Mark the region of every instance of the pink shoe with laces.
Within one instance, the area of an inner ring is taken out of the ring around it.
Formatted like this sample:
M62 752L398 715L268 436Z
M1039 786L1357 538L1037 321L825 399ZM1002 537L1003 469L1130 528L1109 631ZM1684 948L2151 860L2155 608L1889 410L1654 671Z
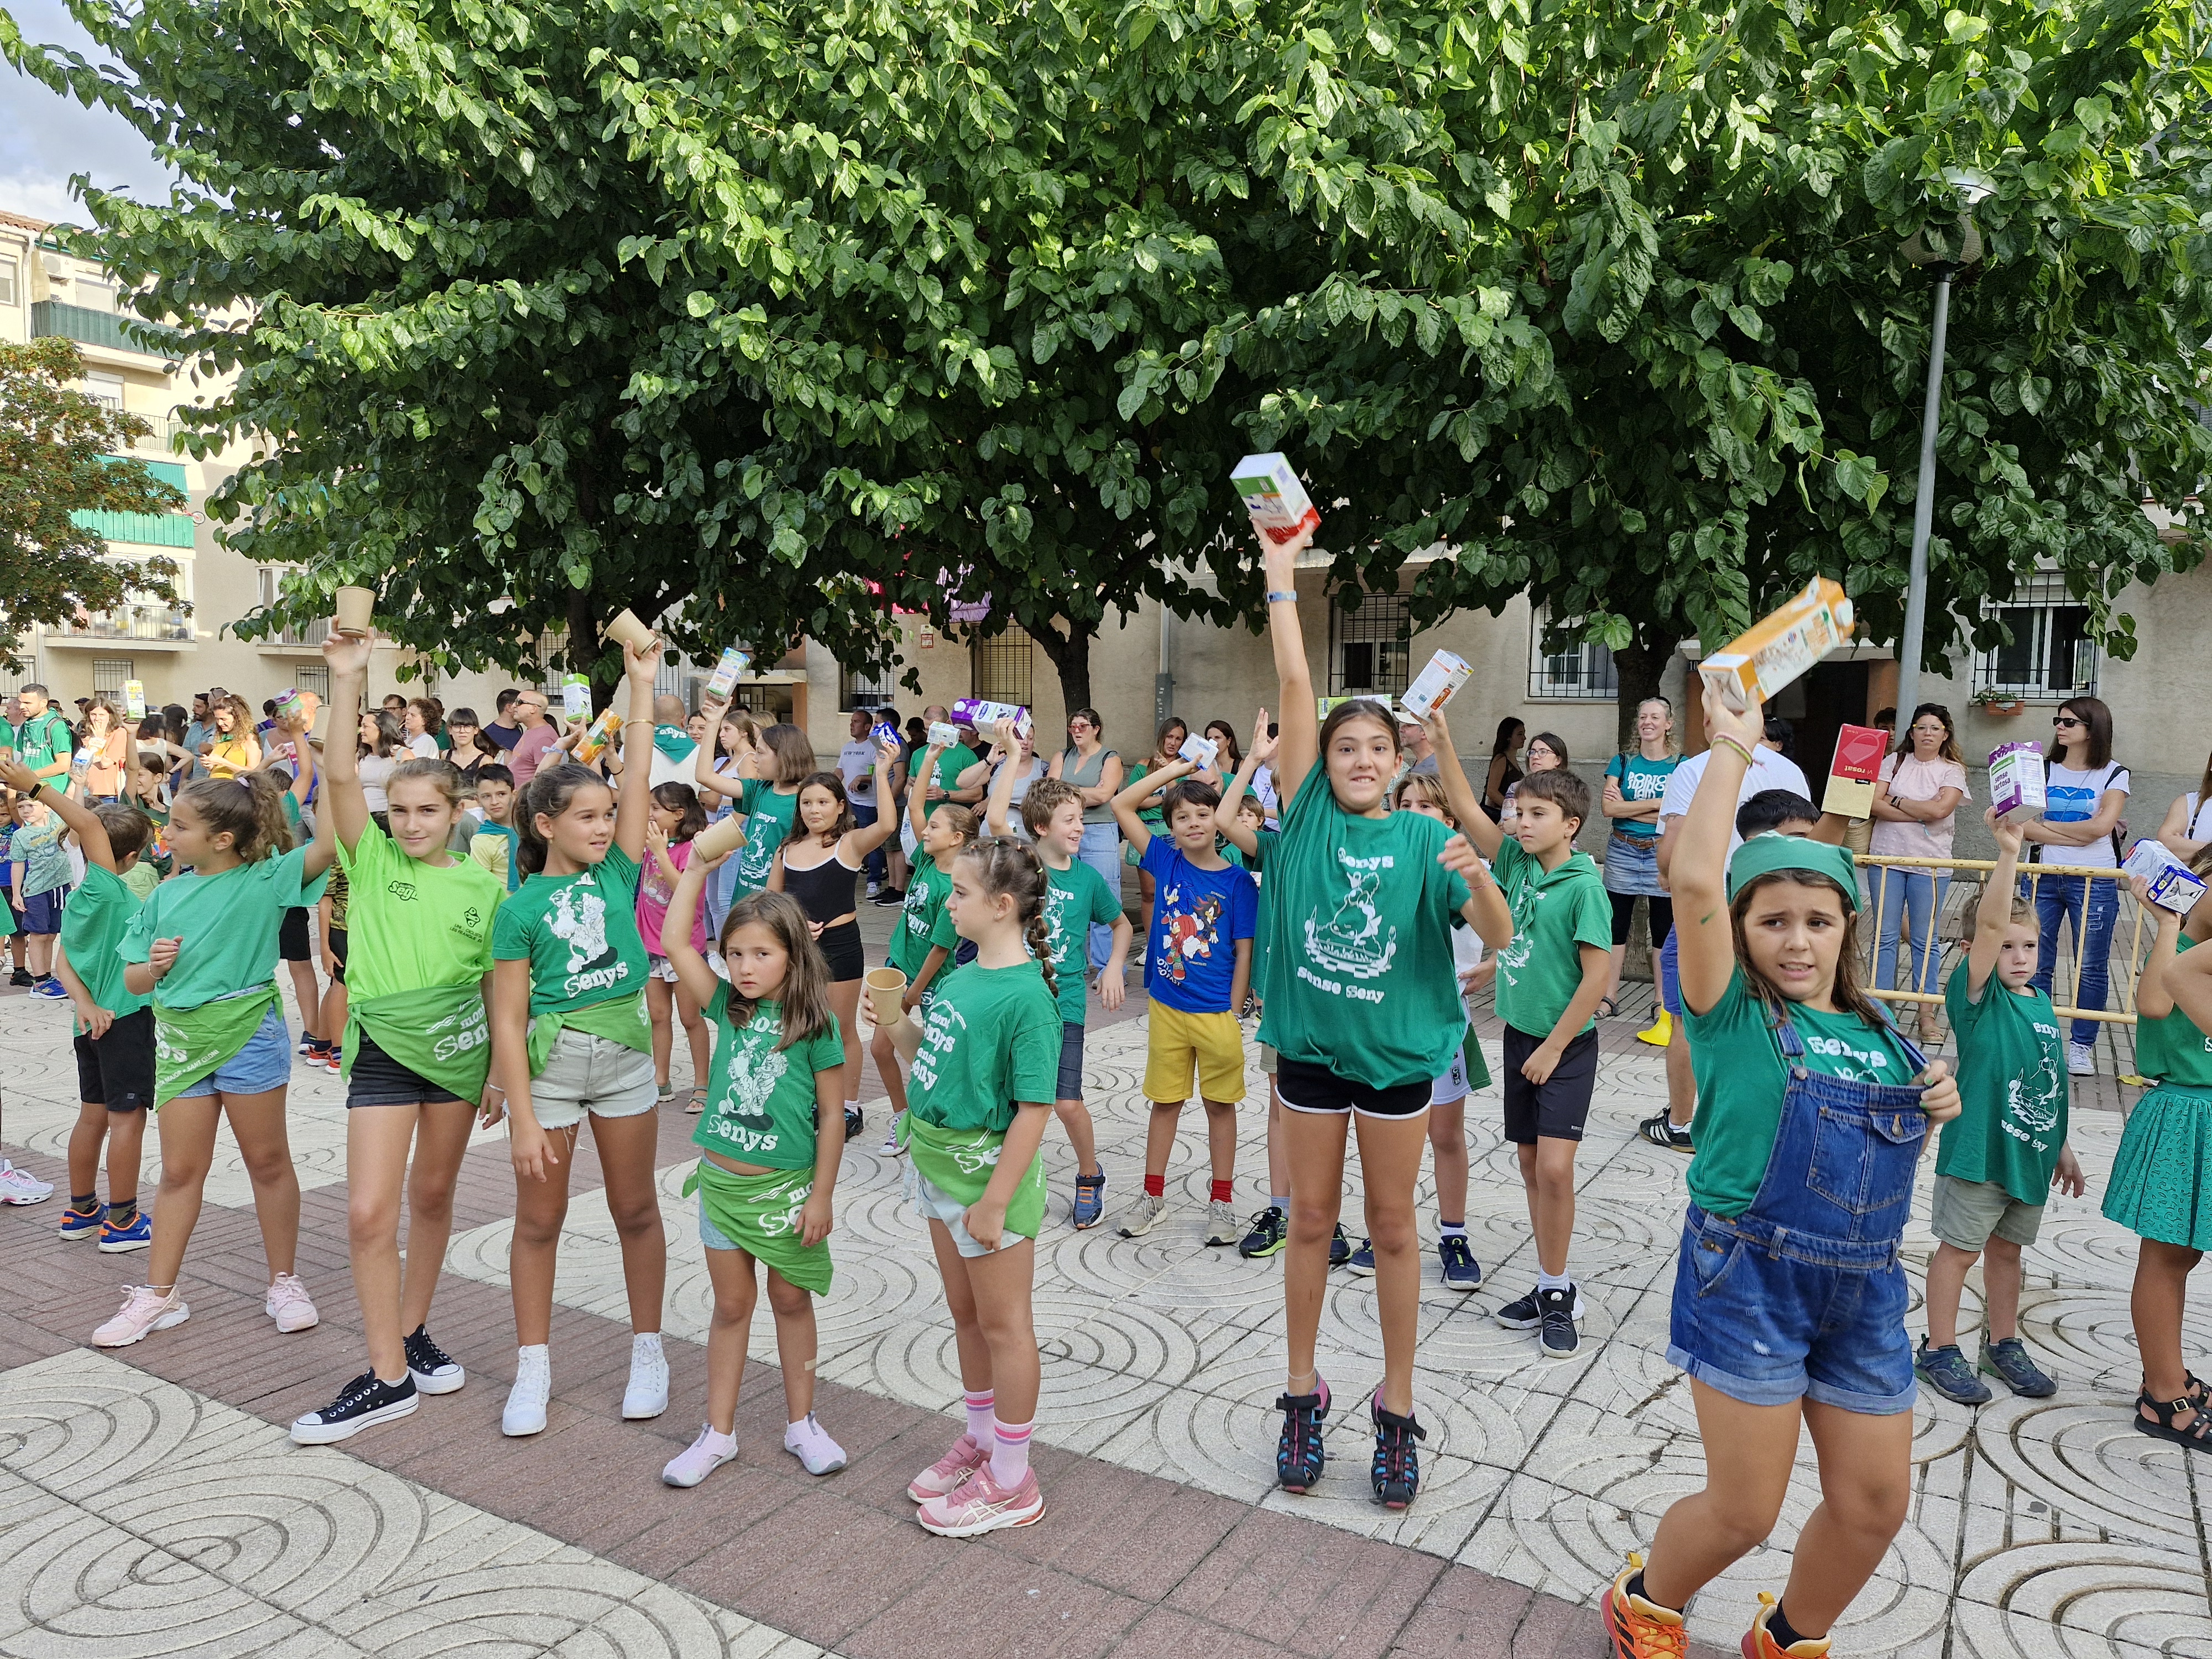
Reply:
M174 1286L165 1291L144 1285L127 1288L123 1305L117 1314L92 1334L91 1343L100 1347L118 1347L133 1344L149 1334L184 1322L189 1316L189 1308Z
M264 1311L274 1320L280 1333L290 1334L310 1329L319 1323L319 1315L300 1279L293 1273L278 1274L270 1287L264 1304Z
M993 1530L1029 1525L1042 1518L1046 1506L1033 1471L1024 1469L1020 1483L1010 1488L998 1486L986 1461L967 1482L954 1491L921 1504L915 1517L924 1528L940 1536L964 1538Z
M919 1504L950 1494L966 1484L988 1462L988 1452L964 1431L947 1453L909 1483L907 1495Z

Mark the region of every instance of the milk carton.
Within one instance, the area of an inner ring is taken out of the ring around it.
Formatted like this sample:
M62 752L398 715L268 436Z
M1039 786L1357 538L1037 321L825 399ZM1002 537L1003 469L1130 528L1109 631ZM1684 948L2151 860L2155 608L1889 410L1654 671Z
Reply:
M1318 526L1319 515L1287 458L1279 452L1243 457L1232 470L1232 486L1243 501L1256 528L1277 544L1288 543L1307 528Z
M2187 915L2206 892L2206 884L2189 871L2166 848L2154 839L2137 840L2122 866L2127 875L2143 878L2148 884L2149 902L2179 915Z
M903 734L894 722L884 721L876 724L871 730L871 739L879 747L888 744L895 749L903 749Z
M289 688L278 694L276 699L276 719L280 724L298 716L306 711L302 694L298 688Z
M2002 745L1990 753L1989 775L1991 804L1998 819L2008 823L2021 823L2041 819L2046 808L2045 758L2043 750L2035 744L2024 742Z
M927 745L947 749L960 745L961 739L957 728L948 721L931 722L927 728L926 741Z
M726 704L732 693L737 682L749 669L751 659L749 654L738 647L732 646L725 650L716 667L708 680L704 693L705 700Z
M1463 658L1450 651L1439 648L1401 696L1401 708L1415 720L1425 720L1430 714L1450 700L1472 678L1472 667Z
M992 728L1003 720L1012 720L1018 736L1026 738L1031 730L1032 721L1030 711L1026 707L974 698L955 700L951 708L953 723L969 725L981 735L988 737Z
M1212 769L1218 751L1218 743L1196 734L1187 737L1177 751L1178 757L1194 763L1199 769Z
M1838 583L1818 576L1803 590L1724 648L1704 659L1699 672L1705 685L1717 693L1729 709L1741 713L1756 702L1765 703L1818 663L1827 652L1849 640L1854 627L1854 608Z
M1887 734L1879 728L1847 725L1841 727L1822 802L1822 811L1856 820L1869 817L1872 800L1887 746Z
M565 717L570 720L584 720L591 714L591 696L589 682L584 675L573 673L564 676L562 684L562 705Z

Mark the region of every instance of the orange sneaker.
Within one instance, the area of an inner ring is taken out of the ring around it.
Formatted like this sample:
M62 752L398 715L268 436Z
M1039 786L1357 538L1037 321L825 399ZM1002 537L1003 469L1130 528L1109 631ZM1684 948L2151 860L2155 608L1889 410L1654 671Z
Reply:
M1786 1647L1778 1643L1769 1632L1766 1626L1779 1606L1778 1598L1770 1593L1759 1592L1760 1610L1740 1644L1744 1659L1826 1659L1831 1649L1832 1638L1804 1638Z
M1603 1616L1613 1659L1686 1659L1687 1639L1683 1614L1660 1607L1641 1596L1630 1595L1627 1583L1643 1569L1643 1556L1631 1553L1627 1566L1618 1575L1603 1601Z

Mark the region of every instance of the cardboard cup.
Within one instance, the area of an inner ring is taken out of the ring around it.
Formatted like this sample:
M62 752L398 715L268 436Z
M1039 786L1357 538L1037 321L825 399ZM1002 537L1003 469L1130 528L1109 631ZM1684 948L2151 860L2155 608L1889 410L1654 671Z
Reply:
M895 1027L904 1018L902 1000L908 981L905 972L888 966L871 969L865 976L864 984L878 1024L885 1029Z
M336 591L337 626L342 634L360 635L370 633L375 599L374 590L362 586L341 586Z
M703 857L715 857L732 850L740 845L746 820L741 815L734 814L713 823L696 838L694 844L696 854Z
M631 611L625 608L606 624L605 632L609 638L637 649L642 649L653 637L652 630L641 622Z

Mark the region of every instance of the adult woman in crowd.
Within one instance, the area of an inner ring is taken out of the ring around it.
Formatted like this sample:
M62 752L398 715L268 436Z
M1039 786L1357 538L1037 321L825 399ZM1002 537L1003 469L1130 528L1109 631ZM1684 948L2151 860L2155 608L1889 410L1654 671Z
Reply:
M1524 774L1519 759L1526 738L1525 724L1518 718L1505 716L1498 722L1480 803L1487 814L1502 822L1508 793Z
M1047 775L1076 787L1083 802L1085 826L1079 858L1099 873L1114 892L1120 893L1121 878L1119 831L1110 803L1126 782L1124 765L1117 752L1103 746L1103 721L1095 709L1085 708L1070 714L1066 724L1067 746L1051 761ZM1106 926L1092 925L1088 939L1088 962L1093 975L1103 968L1111 947L1112 929Z
M82 796L94 804L113 802L122 794L131 736L109 704L97 698L89 704L77 732L77 757L83 764Z
M2053 740L2046 756L2046 809L2044 819L2023 826L2035 862L2108 869L2118 866L2122 816L2131 785L2130 769L2112 760L2113 724L2109 707L2094 696L2081 696L2063 702L2053 719ZM2118 882L2077 876L2031 876L2031 889L2038 914L2041 951L2033 987L2051 995L2062 924L2070 924L2080 963L2072 1006L2099 1012L2106 1007L2109 985L2109 945L2118 908ZM2071 1074L2092 1075L2097 1021L2075 1020L2067 1053Z
M1540 732L1527 743L1527 775L1562 769L1569 765L1570 755L1564 739L1553 732ZM1505 788L1503 802L1503 811L1498 822L1509 825L1515 816L1514 802L1522 776L1516 776Z
M405 746L404 731L399 718L387 710L364 708L359 724L360 759L358 768L361 784L368 800L370 815L382 829L389 810L386 784L395 766L411 757Z
M1617 1000L1636 900L1648 901L1650 942L1655 958L1672 930L1673 905L1657 871L1657 823L1667 781L1680 761L1673 742L1674 715L1670 701L1656 696L1640 701L1635 714L1636 746L1614 756L1607 767L1600 807L1610 824L1602 877L1613 905L1611 984L1598 1009L1602 1018L1618 1013Z
M445 719L444 730L453 744L446 758L471 779L483 765L506 765L507 756L492 739L484 735L475 710L469 708L459 708Z
M1243 756L1237 735L1227 720L1217 718L1208 721L1204 730L1205 738L1218 745L1214 766L1206 770L1217 789L1241 767Z
M1947 860L1952 855L1958 805L1971 796L1950 712L1946 706L1930 702L1917 706L1905 732L1881 763L1869 850L1872 855ZM1911 931L1910 959L1902 988L1925 994L1936 992L1942 955L1939 924L1949 878L1948 872L1923 868L1875 866L1870 873L1878 906L1878 938L1874 983L1879 988L1900 988L1897 969L1901 924ZM1914 1020L1933 1022L1938 1014L1924 1005L1914 1005Z
M211 743L202 760L208 775L217 779L232 779L260 768L263 752L255 734L255 723L251 709L242 698L232 694L222 698L211 710Z
M1190 737L1187 721L1171 715L1157 728L1155 747L1147 759L1128 770L1128 781L1133 783L1177 763L1179 750ZM1156 896L1155 881L1151 872L1139 868L1139 939L1149 940ZM1159 791L1144 797L1139 803L1139 817L1156 836L1168 836L1164 817L1165 784ZM1125 842L1122 854L1124 862L1134 863L1137 854ZM1139 944L1137 962L1143 963L1145 946Z
M437 733L441 720L435 705L427 698L416 697L407 700L404 707L404 750L413 758L438 759L441 753Z
M2182 860L2188 863L2212 842L2212 757L2209 759L2197 790L2184 793L2173 800L2158 833L2157 840Z

